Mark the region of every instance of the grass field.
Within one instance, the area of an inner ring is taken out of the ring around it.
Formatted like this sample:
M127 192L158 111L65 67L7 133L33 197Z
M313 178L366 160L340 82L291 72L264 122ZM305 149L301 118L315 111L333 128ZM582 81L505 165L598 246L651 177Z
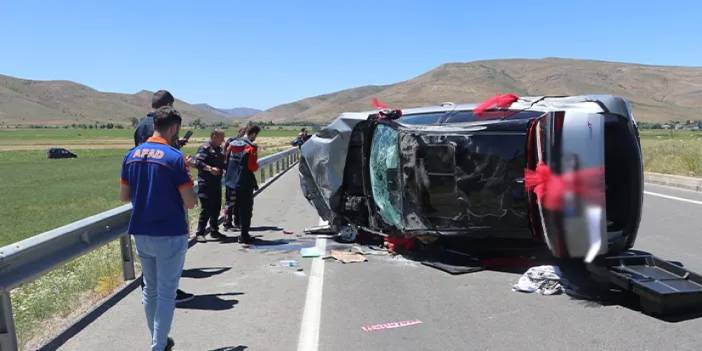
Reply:
M34 150L0 151L0 191L3 195L0 205L0 220L4 224L0 237L0 247L120 205L118 198L118 183L121 161L127 149L131 147L132 131L114 130L39 129L11 130L2 129L0 133L0 146L32 145L43 142L60 146L76 142L86 145L75 152L80 156L75 159L50 160L46 158L46 148L41 146ZM80 312L82 306L91 306L93 302L109 294L122 283L119 247L115 242L54 270L35 281L12 291L13 306L20 339L27 349L33 349L41 338L51 334L64 319ZM297 134L296 130L275 130L264 130L257 142L260 147L259 157L289 147L289 141ZM193 137L193 142L183 150L185 154L194 154L200 141L210 135L208 130L198 130ZM119 148L113 148L105 140L115 141L126 146ZM197 209L190 213L195 216Z
M640 132L644 159L644 166L646 171L697 177L702 177L702 132L684 131L654 130L643 130Z

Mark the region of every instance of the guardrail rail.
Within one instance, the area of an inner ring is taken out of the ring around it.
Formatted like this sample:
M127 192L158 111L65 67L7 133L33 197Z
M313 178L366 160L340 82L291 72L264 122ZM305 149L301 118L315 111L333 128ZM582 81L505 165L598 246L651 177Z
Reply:
M19 285L33 281L47 272L72 259L82 256L114 240L120 239L124 281L135 279L134 259L131 240L127 232L128 225L132 209L131 203L122 206L97 214L0 248L0 351L9 351L18 350L17 336L14 322L10 292ZM259 166L261 189L264 189L269 182L275 180L275 176L291 168L299 159L299 149L292 148L259 159Z

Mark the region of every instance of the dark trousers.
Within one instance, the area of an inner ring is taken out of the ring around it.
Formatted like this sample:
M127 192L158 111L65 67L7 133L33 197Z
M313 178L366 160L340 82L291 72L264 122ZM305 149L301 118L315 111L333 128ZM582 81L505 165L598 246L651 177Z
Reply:
M241 236L244 238L248 238L250 237L249 233L251 222L253 206L253 188L247 187L241 187L236 189L236 205L238 209L239 218L241 230Z
M221 190L219 191L214 191L202 192L198 194L201 205L201 209L196 235L204 235L207 223L209 222L211 231L213 232L218 231L218 219L221 207Z
M226 187L225 194L225 215L224 222L225 226L240 226L239 216L237 203L236 198L236 191L232 188Z

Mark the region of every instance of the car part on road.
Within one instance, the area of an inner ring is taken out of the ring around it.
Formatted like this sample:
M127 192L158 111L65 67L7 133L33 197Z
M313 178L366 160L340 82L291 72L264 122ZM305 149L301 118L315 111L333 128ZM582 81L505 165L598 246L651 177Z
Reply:
M628 251L615 255L601 257L593 265L588 265L588 269L598 278L639 296L642 309L645 313L655 315L667 315L684 312L702 311L702 276L690 271L679 265L663 260L648 253L637 251Z
M336 241L343 243L352 243L356 241L358 234L358 232L354 227L350 226L346 226L341 229L341 230L336 237Z

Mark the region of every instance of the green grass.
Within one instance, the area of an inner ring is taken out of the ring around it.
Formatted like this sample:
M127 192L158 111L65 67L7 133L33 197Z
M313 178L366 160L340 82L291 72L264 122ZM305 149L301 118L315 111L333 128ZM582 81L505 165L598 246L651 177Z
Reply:
M0 220L4 224L0 237L0 247L118 206L119 177L121 162L126 150L116 149L98 150L77 150L78 159L47 160L45 151L12 151L0 152L0 191L3 195L0 205ZM85 303L107 295L122 283L119 247L117 241L108 245L52 271L35 281L24 285L12 291L13 306L19 337L23 345L37 336L51 334L52 322L68 315ZM198 145L190 145L183 150L185 154L193 155ZM198 215L199 209L190 212L191 221ZM270 150L261 149L260 157L270 154ZM192 176L197 177L197 171L192 169Z
M48 141L64 142L74 140L93 140L98 142L102 139L125 139L132 140L133 136L133 129L90 129L58 128L56 129L0 129L0 144L9 144L17 142ZM262 130L261 137L287 137L294 138L299 131L299 128L290 129L290 128L281 126L282 130L276 126ZM205 138L209 136L211 129L194 129L193 138ZM236 128L229 128L224 131L227 136L231 136L237 132ZM186 129L180 132L183 135Z
M118 206L118 183L121 160L124 154L123 150L81 150L79 159L46 160L46 153L42 151L24 151L0 152L0 173L2 177L0 188L3 198L0 202L0 223L3 223L3 231L0 235L0 246L8 244L114 207Z
M641 130L641 142L644 159L644 167L646 171L697 177L702 177L702 133L690 131L648 130Z

